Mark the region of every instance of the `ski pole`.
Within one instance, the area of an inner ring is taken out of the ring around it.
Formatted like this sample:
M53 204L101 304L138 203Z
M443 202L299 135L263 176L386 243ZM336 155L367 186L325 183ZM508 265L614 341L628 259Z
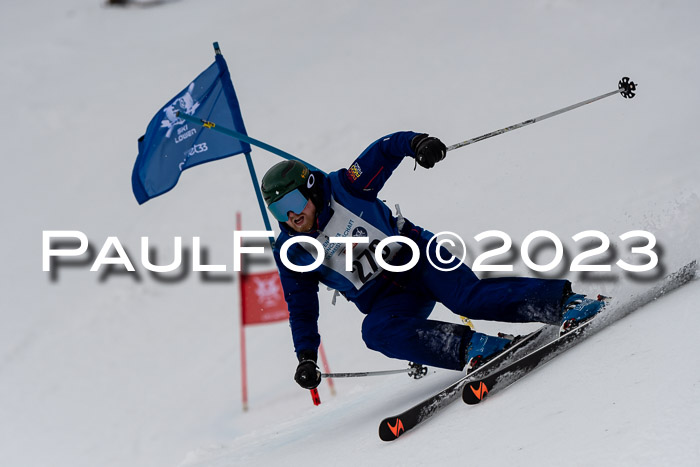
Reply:
M627 77L623 77L618 84L618 89L604 94L572 105L522 122L517 124L500 129L447 147L447 151L457 149L516 129L533 124L537 122L569 111L588 104L619 93L625 98L634 98L637 85Z
M420 364L413 363L409 363L409 367L404 369L391 370L375 371L357 372L335 373L325 373L321 374L321 378L349 378L356 377L377 376L395 374L406 373L415 379L419 379L427 374L427 368Z

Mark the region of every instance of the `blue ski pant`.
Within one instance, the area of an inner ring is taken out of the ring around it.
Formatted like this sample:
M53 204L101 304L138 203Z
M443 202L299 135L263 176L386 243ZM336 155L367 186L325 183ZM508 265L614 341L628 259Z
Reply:
M428 319L436 303L440 302L453 312L471 319L521 323L528 322L559 323L562 315L562 300L565 289L570 287L569 281L520 277L480 279L464 263L452 271L441 271L433 267L425 256L427 240L432 233L425 231L418 242L421 252L421 257L417 265L409 271L401 273L389 273L383 279L389 282L386 290L374 299L362 324L362 336L368 348L380 352L389 357L446 369L462 370L466 364L465 351L473 332L468 326ZM435 250L428 252L436 265ZM448 259L451 255L444 249L441 256Z

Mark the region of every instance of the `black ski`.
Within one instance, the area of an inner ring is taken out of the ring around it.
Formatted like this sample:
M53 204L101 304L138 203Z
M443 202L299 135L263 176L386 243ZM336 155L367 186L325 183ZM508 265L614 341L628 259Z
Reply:
M488 392L505 387L537 366L542 364L608 324L606 313L604 315L585 323L563 336L541 347L511 364L503 364L525 350L527 344L535 344L542 340L535 338L549 335L554 326L545 326L519 342L497 357L468 375L464 376L449 386L439 392L401 413L384 419L379 425L379 437L385 441L391 441L417 426L457 399L458 395L476 383L476 389L479 390L480 382L484 382L484 386ZM694 278L698 268L697 261L693 261L676 272L664 278L661 283L643 294L622 305L612 308L619 318L687 283ZM527 370L528 357L536 352L540 358L536 364ZM523 362L523 374L514 373L517 362ZM498 379L498 375L504 376L507 368L511 377ZM549 346L554 342L559 342L555 351ZM495 381L496 387L492 384L489 390L487 380ZM482 388L482 400L485 393Z
M537 330L516 341L503 352L449 386L425 400L397 415L386 418L379 424L379 437L384 441L392 441L432 416L439 410L458 399L464 384L471 379L485 376L516 354L520 354L519 350L525 348L526 344L537 342L537 337L548 334L544 330L551 330L552 326L544 326Z
M605 315L599 315L603 325L597 325L598 319L589 321L516 361L500 368L490 374L480 378L467 378L466 382L462 387L462 397L464 402L471 405L479 403L490 393L509 386L530 372L594 333L605 325ZM614 306L615 315L621 317L636 310L644 305L661 297L673 290L691 281L695 276L698 266L697 261L693 261L677 271L665 277L662 282L645 293L620 306Z

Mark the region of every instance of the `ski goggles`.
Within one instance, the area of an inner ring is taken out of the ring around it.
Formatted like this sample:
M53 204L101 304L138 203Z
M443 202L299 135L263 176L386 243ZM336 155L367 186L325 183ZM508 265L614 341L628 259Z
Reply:
M306 206L308 201L298 189L295 189L285 195L280 199L268 205L268 208L276 219L281 222L286 222L288 219L288 212L291 211L297 214L300 214Z

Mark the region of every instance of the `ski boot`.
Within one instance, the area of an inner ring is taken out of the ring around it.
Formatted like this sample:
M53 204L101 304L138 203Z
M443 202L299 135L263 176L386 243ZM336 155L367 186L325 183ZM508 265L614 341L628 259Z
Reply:
M466 366L467 375L472 372L499 354L509 346L513 340L512 336L507 336L499 334L499 336L492 336L477 332L474 332L467 346L465 354Z
M560 329L560 335L564 335L584 323L592 319L596 315L603 310L609 297L598 295L596 300L586 298L584 295L572 293L564 300L563 309L563 314Z

